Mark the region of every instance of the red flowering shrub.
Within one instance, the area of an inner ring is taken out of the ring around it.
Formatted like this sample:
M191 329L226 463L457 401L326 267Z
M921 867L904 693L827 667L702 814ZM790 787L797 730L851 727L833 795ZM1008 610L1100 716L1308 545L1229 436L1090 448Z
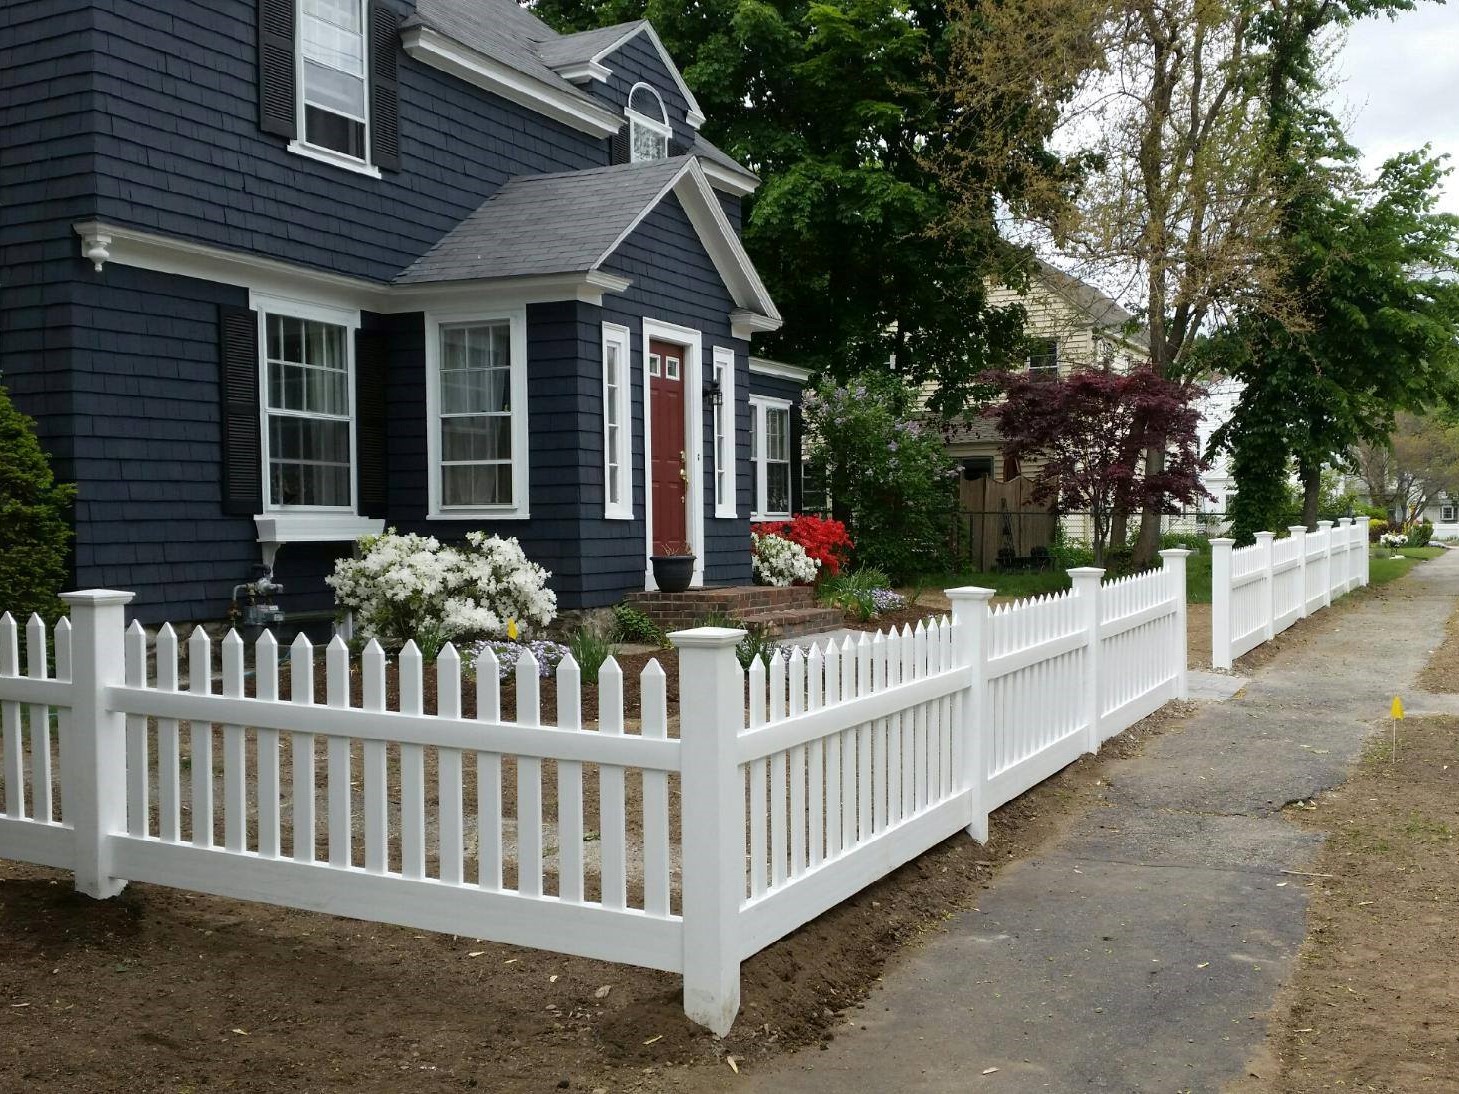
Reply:
M752 524L752 532L758 535L775 535L800 545L809 557L821 564L820 573L824 576L838 575L849 562L854 545L842 521L803 514L788 521L775 521Z

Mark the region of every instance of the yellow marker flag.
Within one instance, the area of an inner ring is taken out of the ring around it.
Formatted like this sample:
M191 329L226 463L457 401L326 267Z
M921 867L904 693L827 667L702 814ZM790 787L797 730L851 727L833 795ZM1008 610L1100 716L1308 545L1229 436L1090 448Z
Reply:
M1400 698L1396 695L1393 699L1390 710L1390 717L1395 720L1402 720L1405 716L1404 706Z
M512 619L508 621L507 630L507 636L510 641L516 641L519 636L519 632L516 620ZM1397 698L1394 702L1397 703Z

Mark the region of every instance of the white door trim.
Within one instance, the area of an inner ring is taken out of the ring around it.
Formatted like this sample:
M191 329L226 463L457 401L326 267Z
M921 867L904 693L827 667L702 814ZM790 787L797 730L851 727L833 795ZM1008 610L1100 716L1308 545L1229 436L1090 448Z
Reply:
M686 526L689 542L696 553L692 584L697 587L704 584L703 446L702 397L703 336L702 331L645 317L642 322L641 374L643 381L644 404L645 562L645 590L657 590L650 561L653 551L652 438L651 386L648 371L650 341L657 340L684 347L685 421L686 452L689 475L686 504Z

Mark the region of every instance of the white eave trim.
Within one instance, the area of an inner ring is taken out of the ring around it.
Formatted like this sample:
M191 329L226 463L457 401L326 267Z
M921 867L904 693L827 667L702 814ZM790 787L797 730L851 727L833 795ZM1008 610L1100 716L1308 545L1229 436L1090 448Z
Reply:
M81 240L81 254L99 270L110 263L230 285L276 296L304 297L326 305L383 313L441 310L460 304L477 305L485 298L500 306L574 299L600 306L605 295L626 292L631 280L603 271L558 275L393 285L321 271L268 258L97 221L76 222L72 227Z
M693 153L700 158L702 167L706 176L715 188L743 197L753 193L759 188L759 180L745 174L733 171L724 166L697 153Z
M553 68L556 73L571 82L581 84L592 81L606 83L611 75L611 70L595 61L590 60L585 62L577 62Z
M413 59L455 76L473 85L544 114L593 136L608 137L619 130L622 120L617 114L582 100L579 96L564 89L554 88L478 52L428 27L417 26L406 29L401 36L405 50Z
M749 341L754 334L775 332L783 326L783 321L778 314L773 317L743 309L731 312L730 318L733 338Z
M812 370L799 366L752 356L749 359L749 370L752 374L768 376L792 381L804 384L810 380Z

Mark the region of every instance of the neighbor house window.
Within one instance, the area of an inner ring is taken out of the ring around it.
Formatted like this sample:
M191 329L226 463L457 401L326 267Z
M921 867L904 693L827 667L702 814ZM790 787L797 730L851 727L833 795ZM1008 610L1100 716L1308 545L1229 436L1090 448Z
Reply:
M735 387L735 359L733 350L725 347L714 347L713 378L718 385L719 399L713 410L713 445L715 500L715 517L720 518L733 518L737 516L737 485L735 439L736 408Z
M667 158L671 131L667 112L657 92L647 84L637 84L630 93L626 114L629 120L631 162L641 162L661 160Z
M1036 378L1056 378L1058 374L1059 359L1057 341L1050 339L1035 339L1030 342L1029 363L1029 373Z
M351 340L349 327L313 319L274 313L263 313L268 498L271 507L353 509L351 386Z
M1442 523L1454 523L1459 517L1459 507L1451 503L1447 503L1441 506L1441 516L1440 518Z
M790 405L788 401L752 397L752 463L755 473L755 505L752 519L789 518L791 510L791 452Z
M431 418L432 502L435 515L443 518L484 516L519 517L527 516L525 348L525 315L456 321L432 319L428 357L429 411Z
M605 517L609 519L629 519L633 516L632 487L630 390L630 338L628 329L605 323L603 331L604 447L605 473Z
M367 118L366 27L365 0L301 0L300 41L302 51L301 80L304 140L306 144L364 162L367 157Z

